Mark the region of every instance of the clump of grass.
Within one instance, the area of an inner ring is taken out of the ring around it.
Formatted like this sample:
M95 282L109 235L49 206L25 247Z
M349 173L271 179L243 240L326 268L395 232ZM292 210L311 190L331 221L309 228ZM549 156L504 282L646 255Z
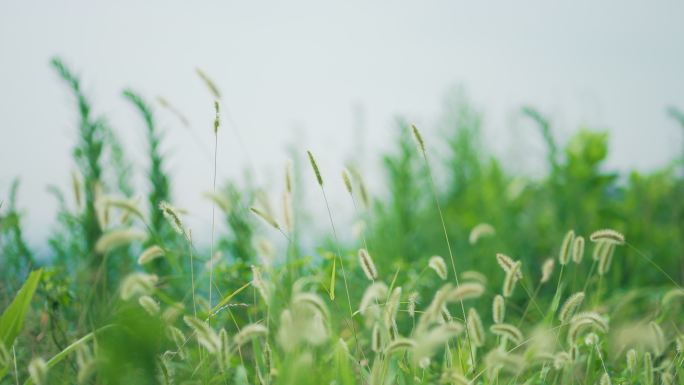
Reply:
M151 105L141 96L130 88L123 92L123 96L133 104L144 121L148 148L147 153L149 156L149 167L147 175L147 179L149 186L148 200L150 209L150 225L155 232L160 233L164 231L163 227L166 223L164 219L164 215L161 211L157 209L159 202L171 200L171 189L168 175L165 170L165 159L161 150L162 134L157 127L156 120Z
M217 141L221 119L216 102L213 129L215 145L212 187L206 198L226 216L229 235L216 241L213 209L211 245L196 245L184 218L191 214L172 206L161 188L147 197L154 210L147 217L125 188L115 192L101 173L94 181L92 171L81 167L72 179L74 204L55 191L69 236L52 238L61 253L79 250L102 257L97 276L112 280L113 291L85 304L71 302L70 290L95 292L96 287L69 280L71 264L55 264L66 272L46 271L37 294L41 301L37 320L9 345L0 340L0 380L8 373L29 383L227 383L294 384L323 383L356 384L423 383L492 384L515 383L674 383L682 378L681 286L635 245L644 243L628 224L618 221L606 210L589 211L601 206L590 196L585 205L571 204L580 186L610 185L591 160L603 147L569 146L565 155L579 166L567 166L551 134L550 123L533 109L526 112L539 123L551 149L552 177L543 182L512 180L496 161L478 161L479 151L465 139L473 130L449 145L460 150L453 184L443 191L434 179L428 143L415 125L405 132L415 138L418 150L402 147L398 160L386 158L393 179L391 205L372 199L356 167L343 170L339 189L351 195L355 216L369 226L351 242L339 235L325 189L336 188L323 182L324 173L311 152L306 152L316 185L321 189L332 236L310 248L295 236L314 227L292 201L298 191L290 165L285 169L282 222L258 186L216 190ZM580 230L604 222L625 228L632 244L613 229L591 233L595 258L586 262L584 238L569 230L559 247L553 244L567 223ZM638 279L633 273L653 274L631 258L636 254L646 259L675 284L653 281L652 287L621 286ZM0 337L19 333L7 321L31 306L22 290L0 318ZM71 247L67 240L86 239L83 222L89 204L93 206L92 224L99 233L88 249ZM127 95L146 121L149 142L159 139L150 109L136 94ZM273 230L254 236L260 219L285 237L271 240ZM215 83L200 71L200 76L216 100L222 96ZM2 216L2 229L19 228L8 212ZM178 234L166 234L154 225L153 215ZM625 257L611 267L613 252L623 244ZM342 275L346 307L334 294ZM561 273L554 275L555 258L537 258L557 252ZM160 154L150 145L150 162L162 163ZM13 232L4 230L1 240L4 251ZM115 270L107 267L107 258L122 262ZM358 256L359 268L344 270ZM421 181L429 181L428 195L421 188ZM155 260L169 264L169 270L160 269ZM357 209L356 198L360 197L366 210ZM494 251L507 249L516 259ZM630 195L633 187L623 187L621 194ZM639 332L623 332L633 323ZM32 358L40 356L53 357L43 362ZM469 119L478 120L472 113L462 112ZM555 289L546 284L557 277ZM96 163L106 172L101 156ZM447 251L449 259L434 256ZM83 118L92 121L89 111Z
M96 216L95 197L95 185L101 181L103 170L103 152L105 148L106 129L104 119L93 117L91 105L82 90L81 81L64 63L60 58L54 57L51 62L52 66L68 86L77 100L79 115L78 141L73 152L76 162L83 177L84 193L84 211L81 225L85 236L86 250L93 250L95 243L100 236L102 230Z
M29 269L36 264L33 251L30 248L25 238L22 227L22 214L17 206L17 195L20 183L16 178L11 185L7 201L0 202L0 249L4 258L3 278L6 278L4 285L10 287L19 283L13 282L16 277L26 275Z

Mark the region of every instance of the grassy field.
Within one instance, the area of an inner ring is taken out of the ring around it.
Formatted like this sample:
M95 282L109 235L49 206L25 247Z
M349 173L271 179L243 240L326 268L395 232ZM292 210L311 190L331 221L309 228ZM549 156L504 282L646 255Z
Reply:
M393 151L382 156L384 193L375 195L365 184L362 165L350 163L344 170L319 169L315 156L325 148L295 151L282 173L282 186L277 195L254 186L219 180L205 197L213 203L211 243L197 244L185 219L188 213L174 206L173 190L183 188L168 175L156 116L167 113L184 122L179 110L161 98L154 103L131 90L122 91L147 133L146 186L132 186L126 152L104 117L95 115L76 75L56 58L50 63L75 99L78 124L74 130L72 191L50 190L59 204L49 242L49 255L39 258L23 236L20 184L15 182L0 207L0 383L5 384L507 384L684 384L684 156L648 173L610 171L604 164L610 143L607 134L582 128L566 143L557 142L551 122L532 107L520 111L537 126L547 148L547 173L541 179L512 174L503 162L489 154L480 134L482 115L463 99L453 100L430 138L403 120ZM222 135L220 92L208 75L197 72L215 101L216 117L206 136ZM333 190L347 190L347 213L331 211L327 196ZM673 130L684 129L684 115L671 108ZM320 232L322 226L329 226L326 235L310 247L306 235ZM340 219L355 217L353 227Z

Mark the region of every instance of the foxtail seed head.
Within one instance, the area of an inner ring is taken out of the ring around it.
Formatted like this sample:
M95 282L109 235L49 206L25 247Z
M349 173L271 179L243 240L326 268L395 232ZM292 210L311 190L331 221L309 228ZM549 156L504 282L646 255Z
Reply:
M592 260L597 261L599 261L601 255L605 252L604 249L609 246L607 242L601 241L597 241L599 242L596 242L593 248L592 256Z
M469 379L455 369L454 368L450 368L445 370L442 374L440 379L440 383L446 384L461 385L468 385L472 383Z
M676 351L681 355L682 354L684 354L684 335L680 334L676 337L675 342Z
M408 303L407 310L411 318L414 318L415 316L416 305L418 297L418 293L417 292L413 292L409 295L408 299Z
M349 194L352 194L353 190L351 180L348 171L344 168L341 173L344 185Z
M144 241L147 237L146 233L135 229L120 229L118 230L112 230L105 233L99 238L95 245L95 251L101 254L103 254L115 248L129 244L135 241Z
M145 249L141 254L138 259L138 264L143 265L159 257L163 256L165 252L164 249L157 245L153 245Z
M555 260L552 258L547 258L542 266L542 276L540 282L540 283L544 283L548 282L551 277L552 276L555 264Z
M270 292L269 288L266 283L262 278L260 268L256 266L252 265L251 268L253 277L251 283L257 290L262 297L267 304L270 300Z
M626 356L626 362L628 370L633 374L634 374L637 367L637 354L635 350L636 349L631 349L627 351Z
M322 188L323 184L323 179L322 179L320 171L316 161L311 151L307 151L308 157L317 180L318 183Z
M652 356L650 352L646 352L644 355L644 359L643 376L645 385L654 385L654 375L653 360Z
M263 325L255 323L246 326L241 329L234 337L234 342L237 346L241 346L253 339L258 337L263 336L268 334L268 329Z
M215 114L214 125L214 134L216 135L220 126L220 106L218 100L215 100L214 103Z
M292 161L288 160L285 167L285 183L286 191L291 194L293 189L292 167Z
M224 194L210 191L206 191L201 195L211 201L219 207L226 214L230 213L232 206L230 201L226 195Z
M424 141L420 132L416 126L417 125L412 124L412 129L413 135L420 148L421 152L425 153L425 146Z
M523 340L523 334L518 328L513 325L504 323L499 324L491 325L490 330L491 332L499 336L507 338L517 344L520 344Z
M48 368L47 364L43 358L38 357L31 360L29 364L28 369L29 375L32 381L37 385L47 385L48 377Z
M590 236L590 240L593 242L597 242L601 241L610 243L616 245L623 245L625 242L625 238L623 234L616 231L612 229L604 229L593 232Z
M559 320L564 323L570 320L570 319L581 305L585 297L584 292L579 292L570 296L563 305L559 313Z
M196 72L197 74L202 80L205 84L207 88L214 97L215 99L219 99L221 98L221 94L218 88L214 82L209 77L206 73L199 68L196 68Z
M446 264L443 258L439 256L434 256L429 259L428 266L436 272L439 277L443 280L447 279L448 272Z
M449 302L454 302L477 298L481 296L484 293L485 289L484 285L474 282L469 283L463 283L457 287L449 291L446 300Z
M469 270L461 273L461 278L466 281L474 281L479 283L483 285L487 285L487 277L483 274L477 271L473 270Z
M474 346L479 347L483 346L485 341L485 334L483 325L480 317L478 313L474 308L470 308L468 312L467 319L467 326L471 342L472 342Z
M614 252L615 248L615 243L606 243L601 249L602 253L600 254L598 263L598 267L597 271L600 276L605 275L609 271L613 257Z
M604 372L604 373L601 377L600 381L600 385L612 385L612 384L609 374Z
M359 313L365 316L368 314L370 309L377 310L376 301L384 298L387 296L388 290L387 286L382 282L375 282L369 286L364 292L359 307Z
M140 297L139 296L138 301L142 308L149 314L153 316L159 313L160 309L159 304L151 297L147 295L144 295Z
M580 264L582 261L584 254L585 245L585 241L583 237L578 235L575 239L572 249L572 259L575 264Z
M250 210L256 215L273 227L279 231L280 227L276 220L270 215L263 211L255 207L250 207Z
M493 320L495 324L503 323L505 316L505 301L504 297L500 295L496 295L493 301L492 310Z
M401 297L402 289L401 287L396 287L393 291L385 305L385 309L384 320L386 329L391 329L394 324L396 320L396 316L398 311Z
M487 223L481 223L473 227L469 235L469 243L472 245L478 242L478 240L484 237L493 235L496 233L494 227Z
M363 248L359 250L358 255L359 262L361 266L364 273L369 280L373 281L378 278L378 273L374 263L370 255L367 250Z
M661 327L655 322L651 321L649 325L653 339L653 344L652 342L654 352L656 356L660 356L664 351L666 347L666 342L665 335Z
M146 295L153 291L158 281L158 277L155 275L151 275L139 272L135 272L128 275L122 280L120 288L120 295L123 300L127 300L137 295Z
M163 201L159 203L159 208L162 212L164 216L167 221L178 234L182 235L186 235L185 229L178 213L176 209L167 202Z
M497 253L496 256L497 262L502 269L507 273L511 270L512 270L515 264L515 261L510 257L506 255L501 253ZM521 279L522 277L522 272L518 270L515 275L516 280L517 279Z
M195 333L199 344L206 348L210 353L214 354L218 352L221 346L221 342L217 333L204 321L192 316L185 316L183 320Z
M395 352L405 350L409 350L415 348L416 344L414 340L402 337L395 338L391 343L389 343L385 349L385 354L388 355Z
M379 353L382 349L381 335L381 331L379 325L375 323L372 330L372 336L371 347L374 352Z
M510 271L508 271L505 277L504 282L502 293L504 297L508 298L512 295L516 284L518 279L517 277L521 267L521 261L517 261L513 266Z
M559 263L562 265L566 265L570 258L571 254L571 250L573 243L575 235L574 231L570 229L566 234L563 240L560 251L559 256Z

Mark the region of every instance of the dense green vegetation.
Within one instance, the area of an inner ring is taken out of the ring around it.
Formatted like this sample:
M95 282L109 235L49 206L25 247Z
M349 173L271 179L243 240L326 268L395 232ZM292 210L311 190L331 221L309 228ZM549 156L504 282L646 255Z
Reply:
M557 142L551 122L532 107L521 109L547 144L547 173L541 179L512 174L504 162L489 154L481 134L482 115L462 98L451 99L434 135L422 137L418 129L403 121L393 152L383 156L385 192L375 194L366 187L361 164L349 164L346 170L319 170L314 155L326 149L295 149L292 163L285 168L281 191L269 194L257 186L221 181L208 196L215 208L215 217L206 219L224 223L227 231L215 231L210 245L196 244L184 220L186 213L174 207L172 178L167 172L157 114L179 112L162 99L158 108L132 89L123 91L147 136L147 153L145 199L138 199L128 171L133 167L104 116L95 116L78 78L57 58L51 64L76 98L78 118L73 156L78 171L71 180L72 192L49 188L59 204L48 255L37 256L23 236L20 183L13 184L0 206L0 383L87 384L298 384L567 383L684 384L684 288L684 157L649 173L623 174L604 165L610 147L607 133L582 128L566 143ZM348 213L330 212L326 192L337 188L349 192ZM198 72L217 102L215 126L206 129L207 136L220 134L220 92L206 74ZM331 225L329 233L312 248L302 241L309 228ZM355 218L353 241L340 242L337 233L350 213ZM684 129L684 115L672 108L673 129Z

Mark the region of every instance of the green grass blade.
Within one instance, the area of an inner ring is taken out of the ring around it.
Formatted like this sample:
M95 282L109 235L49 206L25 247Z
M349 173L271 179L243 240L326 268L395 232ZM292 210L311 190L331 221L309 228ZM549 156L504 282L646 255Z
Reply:
M330 297L331 301L335 301L335 290L336 270L336 260L337 259L333 258L333 264L331 276L330 285Z
M19 291L10 305L5 309L0 317L0 340L9 351L20 332L23 327L24 319L30 306L30 302L34 294L41 277L42 269L31 272L27 280ZM4 378L7 372L8 368L0 368L0 379Z
M14 341L22 329L25 316L30 306L30 302L34 294L40 279L42 271L40 269L31 273L26 281L10 305L5 309L0 317L0 339L5 345L8 350L12 347Z

